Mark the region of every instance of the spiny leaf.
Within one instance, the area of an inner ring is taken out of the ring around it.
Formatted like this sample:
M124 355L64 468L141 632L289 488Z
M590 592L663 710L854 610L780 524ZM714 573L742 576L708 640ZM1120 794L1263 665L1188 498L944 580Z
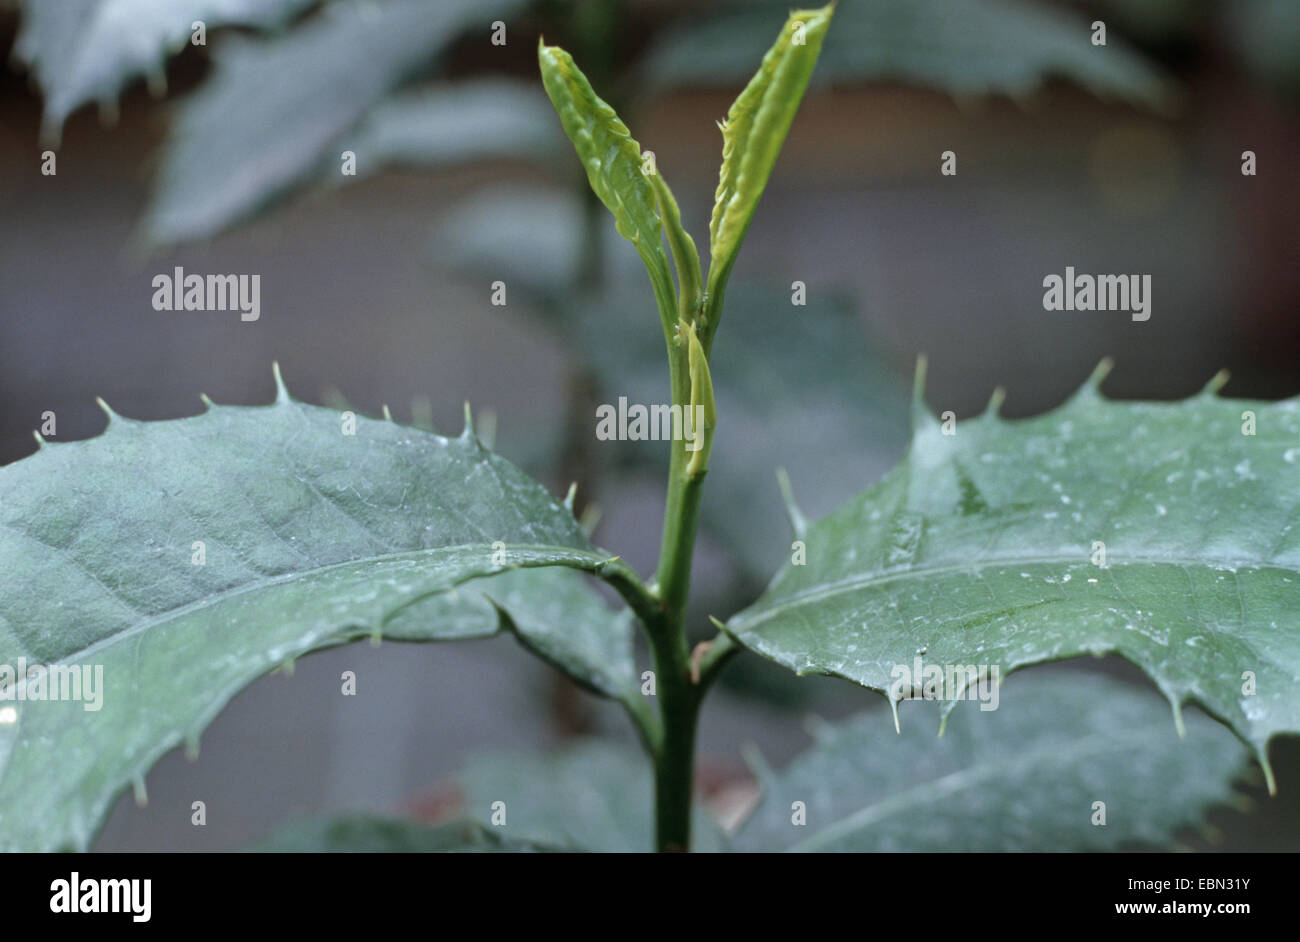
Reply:
M760 68L731 107L721 128L724 140L723 159L710 225L711 260L706 289L709 304L705 348L717 322L727 278L810 78L834 10L834 3L818 10L802 10L791 13L776 42L764 56Z
M567 51L539 41L538 58L545 89L585 169L591 188L614 216L619 233L634 244L649 273L665 330L670 332L675 322L675 306L668 260L662 241L663 226L653 188L644 171L641 149L612 107L598 97Z
M1243 771L1245 751L1227 730L1199 715L1189 716L1187 739L1179 739L1169 723L1168 708L1158 696L1112 677L1074 669L1048 669L1013 678L1002 690L995 710L983 711L974 703L963 704L939 740L921 724L909 724L901 736L875 711L819 731L817 743L778 775L760 769L763 796L758 808L733 839L736 850L895 852L1024 852L1113 850L1134 845L1168 845L1177 830L1198 825L1209 807L1233 799L1232 780ZM803 802L804 825L792 823L792 803Z
M27 664L102 671L99 709L84 701L35 699L41 687L20 677L0 704L0 848L37 850L86 847L112 797L182 739L191 742L234 693L258 676L311 650L364 636L428 640L491 634L497 627L496 612L480 594L495 592L498 605L513 605L527 584L461 583L515 568L559 565L597 572L615 564L590 545L570 513L527 476L485 449L469 432L453 440L382 421L348 417L292 400L282 385L274 405L256 408L212 406L204 414L176 421L136 422L111 414L106 434L88 441L52 444L0 471L0 665ZM513 617L521 634L540 629L525 611ZM564 597L570 589L558 583L535 588Z
M884 692L891 687L893 670L924 650L928 664L998 664L1004 675L1020 666L1086 654L1118 653L1145 671L1174 706L1194 700L1233 728L1265 764L1269 737L1300 729L1300 398L1274 403L1220 399L1214 382L1201 395L1179 403L1109 402L1098 391L1104 367L1063 407L1034 419L1006 422L991 409L979 418L958 423L952 436L924 409L919 409L910 453L885 479L808 529L806 566L785 566L759 601L731 619L727 629L745 645L801 673L832 673Z

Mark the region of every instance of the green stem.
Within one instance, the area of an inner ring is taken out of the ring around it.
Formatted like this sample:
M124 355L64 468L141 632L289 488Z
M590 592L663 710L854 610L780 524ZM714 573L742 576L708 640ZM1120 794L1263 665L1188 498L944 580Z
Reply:
M656 847L659 851L689 851L693 792L694 738L699 707L706 684L693 682L681 607L667 607L659 590L664 584L649 588L642 584L633 571L619 559L611 559L594 570L626 600L646 630L654 660L658 715L629 707L629 712L655 765L655 797ZM673 555L678 561L684 556L688 574L695 529L681 526L681 518L669 517L675 522L669 527L679 540ZM685 590L673 588L674 597ZM675 576L666 585L676 586Z
M658 851L689 851L692 802L695 741L701 689L693 683L684 620L698 522L704 470L692 474L688 469L690 456L682 439L672 442L660 560L654 588L661 610L655 623L647 623L655 664L657 697L662 721L660 747L655 754L656 844ZM691 397L684 338L681 343L669 342L670 371L674 403L688 409Z
M655 755L655 801L656 849L661 852L685 852L690 850L695 738L699 699L690 677L689 658L682 632L678 631L657 635L654 649L657 690L662 722L660 747Z
M694 544L698 523L704 473L690 476L686 472L690 456L679 441L674 441L669 473L669 480L659 566L656 577L659 598L668 618L676 623L679 628L689 591Z

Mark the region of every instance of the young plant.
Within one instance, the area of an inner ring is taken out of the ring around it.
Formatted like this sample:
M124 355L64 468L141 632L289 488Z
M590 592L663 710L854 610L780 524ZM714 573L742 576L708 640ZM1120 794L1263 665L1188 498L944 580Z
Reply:
M702 440L687 442L687 434L675 435L671 444L665 512L659 566L639 609L654 658L661 718L648 740L655 767L656 841L660 850L684 850L689 847L695 729L702 696L734 647L727 633L689 652L684 617L702 493L717 418L707 358L722 314L728 276L813 70L833 12L833 5L818 10L793 12L754 77L730 109L721 127L724 140L723 159L710 227L710 266L705 280L693 239L682 226L679 208L651 153L645 154L613 110L599 98L566 51L540 43L538 56L545 88L586 170L591 187L617 219L618 231L635 245L649 274L665 337L672 405L681 410L683 427L698 415L702 420ZM677 276L675 294L663 242L667 241Z
M1085 654L1118 653L1145 671L1172 705L1180 733L1195 725L1198 751L1172 749L1158 733L1168 716L1114 681L1028 684L1006 718L956 721L933 788L890 802L909 787L877 730L857 721L824 733L812 753L779 776L764 774L765 803L734 839L735 848L926 848L927 833L959 834L947 847L1103 846L1164 836L1224 794L1238 751L1180 706L1195 700L1252 747L1273 787L1265 750L1274 733L1300 731L1297 489L1300 404L1223 401L1220 376L1199 396L1178 404L1110 403L1098 393L1105 364L1068 404L1041 418L1008 424L997 416L998 396L980 419L940 425L923 406L918 369L912 448L894 473L811 526L786 494L795 535L791 559L756 603L721 623L714 639L690 648L685 614L703 486L719 422L709 365L732 267L832 22L833 7L793 13L723 124L723 162L710 224L707 275L663 174L562 49L539 45L542 80L593 188L645 262L663 330L671 401L682 419L671 449L659 565L647 582L616 556L595 547L564 505L481 444L467 413L464 434L453 439L293 401L275 370L278 395L269 408L215 406L193 419L144 423L114 415L99 439L48 445L0 474L0 849L85 849L116 796L176 744L197 751L200 730L247 682L308 652L361 637L419 641L482 637L503 630L587 688L623 705L653 763L654 845L665 852L691 849L696 723L706 691L741 645L801 673L838 675L887 694L896 721L899 700L932 696L933 667L969 665L947 679L944 715L976 688L984 707L998 707L998 671ZM1144 809L1098 831L1077 808L1050 824L1063 796L1082 803L1101 772L1115 807ZM428 849L501 846L506 839L479 826L420 837ZM654 706L636 681L633 631L643 631L654 659ZM582 574L611 585L627 608L611 613ZM587 753L564 774L605 775L604 758ZM1013 807L1026 833L1003 832L996 811ZM971 782L987 789L974 798L959 793Z

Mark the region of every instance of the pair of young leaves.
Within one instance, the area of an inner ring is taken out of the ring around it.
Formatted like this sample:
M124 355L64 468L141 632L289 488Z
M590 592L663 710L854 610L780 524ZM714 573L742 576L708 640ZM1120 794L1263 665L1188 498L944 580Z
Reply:
M684 352L689 382L689 405L705 408L705 445L692 455L686 473L693 475L704 471L716 417L707 358L721 312L727 279L814 68L833 12L833 3L823 9L793 11L755 75L720 124L724 139L723 160L710 223L710 265L706 282L693 240L683 227L677 203L652 158L646 157L612 107L598 97L567 51L541 42L538 55L544 86L586 170L591 187L614 216L619 232L635 246L649 274L670 351ZM663 244L665 234L677 274L676 297Z

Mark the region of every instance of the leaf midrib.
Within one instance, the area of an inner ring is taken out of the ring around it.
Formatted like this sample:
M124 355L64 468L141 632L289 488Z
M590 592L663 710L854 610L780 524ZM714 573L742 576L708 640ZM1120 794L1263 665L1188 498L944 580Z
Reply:
M753 619L738 617L728 626L740 631L748 630L794 608L889 583L961 573L976 574L991 568L1050 565L1076 565L1084 561L1077 556L1001 557L983 562L891 570L854 576L803 590L778 603L767 606ZM1240 568L1277 570L1300 575L1300 570L1254 559L1212 559L1200 558L1186 560L1175 557L1139 557L1127 556L1121 561L1113 561L1104 567L1097 567L1099 572L1131 566L1172 566L1184 569L1192 567L1235 571ZM761 597L754 605L763 605Z
M464 543L418 550L411 550L358 558L255 580L149 617L110 634L90 645L62 656L49 664L63 665L73 658L83 657L116 644L141 632L235 597L349 566L366 565L404 558L416 559L450 553L456 550L485 547L485 543ZM593 567L608 556L597 552L570 547L541 544L519 544L509 546L510 552L581 554L589 556ZM472 574L453 582L444 589L435 589L405 601L402 607L456 587L475 578L507 572L517 568L534 568L547 564L539 559L501 567L487 572ZM549 564L583 569L574 559L558 559ZM350 627L340 623L339 628Z

